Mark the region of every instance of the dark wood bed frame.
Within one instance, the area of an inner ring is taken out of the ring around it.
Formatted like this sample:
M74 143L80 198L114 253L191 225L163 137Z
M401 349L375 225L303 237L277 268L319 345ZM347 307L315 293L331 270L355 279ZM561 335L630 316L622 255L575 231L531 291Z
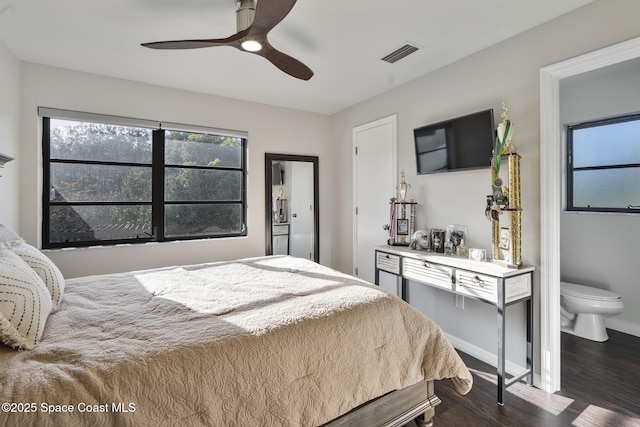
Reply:
M433 381L424 381L414 385L394 391L372 400L325 424L321 427L348 427L355 426L400 427L414 419L418 427L432 427L435 413L435 407L442 402L435 394Z

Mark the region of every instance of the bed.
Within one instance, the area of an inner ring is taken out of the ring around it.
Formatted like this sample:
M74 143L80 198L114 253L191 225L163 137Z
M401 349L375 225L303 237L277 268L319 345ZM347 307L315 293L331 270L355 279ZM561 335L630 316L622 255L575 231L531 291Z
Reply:
M78 278L64 281L60 302L47 317L41 336L30 350L19 350L0 344L0 425L77 425L160 426L164 425L213 426L255 425L268 426L334 426L370 423L398 426L423 412L427 415L417 421L425 425L433 414L433 408L439 401L433 392L433 380L450 379L459 393L466 394L473 384L471 375L437 325L409 305L379 287L304 259L287 256L273 256Z

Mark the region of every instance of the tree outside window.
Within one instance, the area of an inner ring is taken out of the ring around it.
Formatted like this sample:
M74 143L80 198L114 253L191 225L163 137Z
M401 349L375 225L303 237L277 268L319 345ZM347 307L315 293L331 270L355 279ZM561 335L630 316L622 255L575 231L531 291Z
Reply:
M246 213L245 191L246 187L246 139L212 133L168 130L80 120L43 117L44 187L48 193L44 198L43 247L65 247L187 239L237 236L246 235L245 219Z

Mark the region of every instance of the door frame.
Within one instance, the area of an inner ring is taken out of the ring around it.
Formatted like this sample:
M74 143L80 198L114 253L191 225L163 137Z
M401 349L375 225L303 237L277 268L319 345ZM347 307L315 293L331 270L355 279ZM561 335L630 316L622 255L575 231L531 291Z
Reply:
M563 208L563 183L562 162L563 150L562 125L560 121L560 80L611 65L640 57L640 37L545 67L540 70L540 261L540 361L540 384L542 389L548 392L560 391L561 374L560 311L560 214Z
M353 252L352 257L352 274L356 275L357 262L358 258L357 231L357 200L356 196L357 192L357 137L358 133L380 126L391 124L392 128L392 168L394 180L393 185L395 189L397 182L397 114L394 114L354 127L352 131L352 167L353 173L352 178L353 192L352 203L353 201L352 212L352 228L353 232L352 241Z

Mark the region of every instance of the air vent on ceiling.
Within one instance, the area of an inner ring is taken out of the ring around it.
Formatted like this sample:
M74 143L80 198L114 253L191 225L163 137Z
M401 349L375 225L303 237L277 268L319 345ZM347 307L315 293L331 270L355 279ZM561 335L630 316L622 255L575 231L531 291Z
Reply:
M410 44L405 44L382 58L380 60L390 63L394 63L402 59L418 50L418 47Z

